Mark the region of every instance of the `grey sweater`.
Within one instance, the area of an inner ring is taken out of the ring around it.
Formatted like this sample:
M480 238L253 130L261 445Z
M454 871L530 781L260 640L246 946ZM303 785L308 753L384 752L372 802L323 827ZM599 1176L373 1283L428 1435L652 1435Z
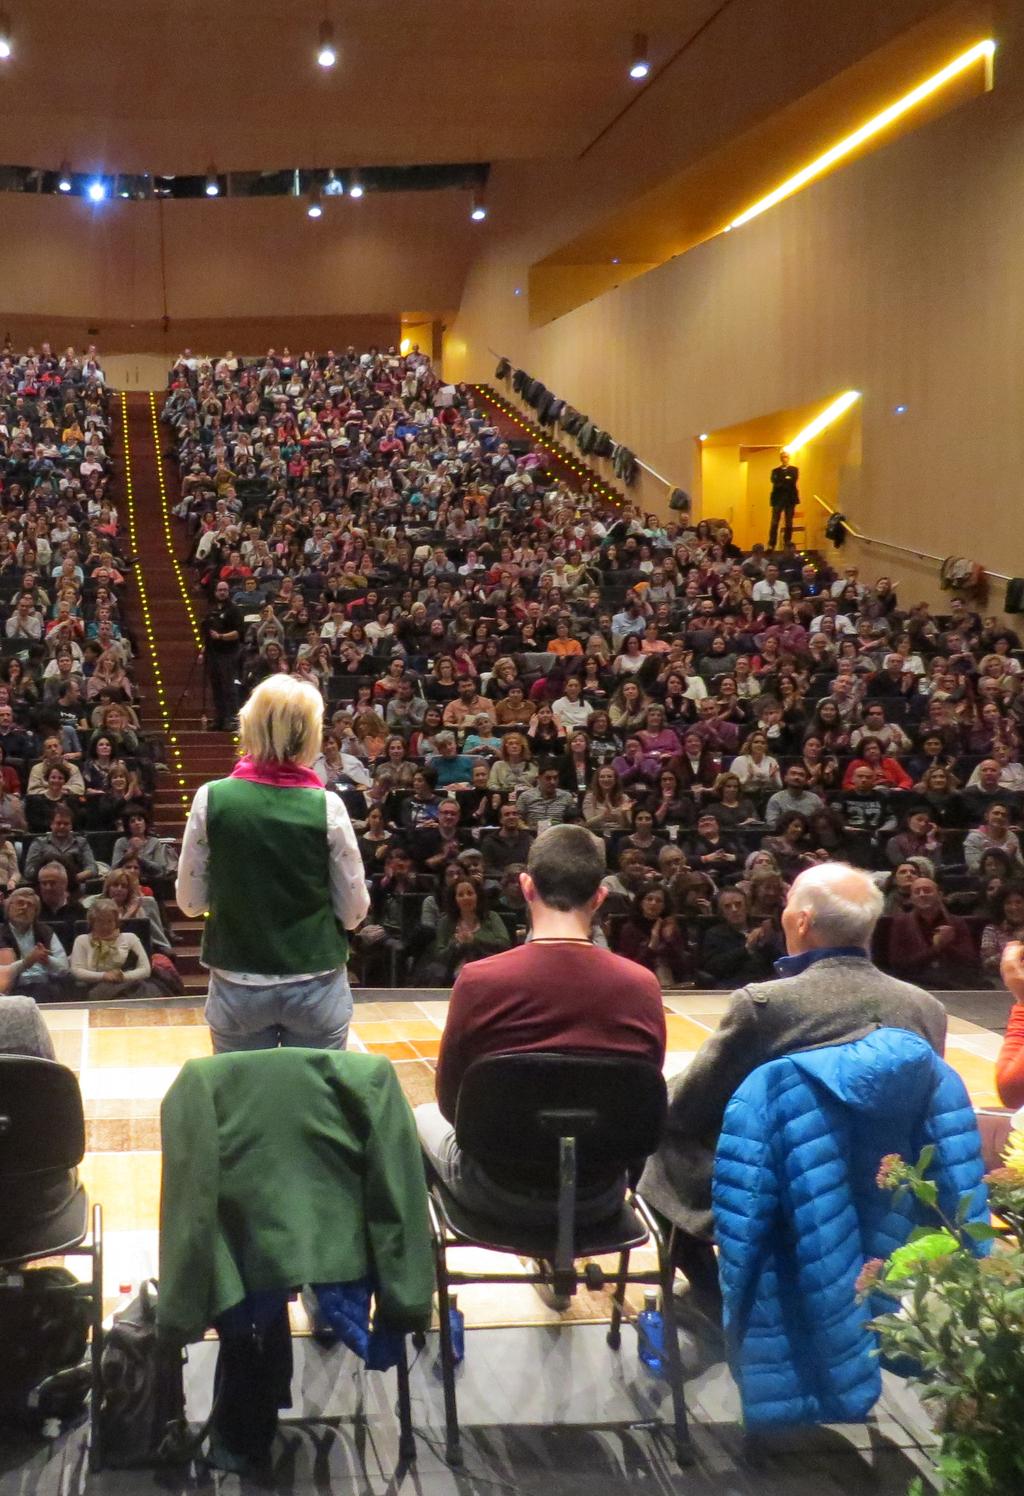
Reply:
M866 957L836 956L818 960L796 976L749 985L734 993L717 1032L706 1041L687 1070L672 1083L666 1127L658 1151L647 1161L638 1192L663 1215L688 1233L712 1240L711 1183L717 1142L727 1104L744 1079L763 1063L793 1052L849 1042L883 1026L901 1028L922 1036L941 1056L946 1038L946 1012L941 1002L923 990L882 973Z

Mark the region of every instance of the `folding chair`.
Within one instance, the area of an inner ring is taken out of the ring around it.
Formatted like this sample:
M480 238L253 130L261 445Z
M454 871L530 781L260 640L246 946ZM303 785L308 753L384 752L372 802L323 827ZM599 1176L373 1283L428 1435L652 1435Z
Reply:
M665 1354L673 1407L673 1440L678 1463L690 1464L691 1454L677 1330L672 1311L673 1266L671 1237L665 1238L647 1205L627 1187L626 1179L658 1145L667 1107L665 1081L656 1066L628 1057L536 1052L487 1057L470 1066L459 1090L455 1135L462 1151L496 1179L515 1177L518 1189L551 1206L551 1225L502 1222L464 1206L437 1180L431 1184L429 1202L436 1266L446 1427L446 1460L455 1467L462 1463L450 1318L450 1289L463 1283L542 1283L571 1298L582 1284L593 1292L607 1285L603 1269L591 1260L578 1272L577 1261L610 1254L618 1254L607 1343L618 1350L627 1284L659 1286L664 1310ZM476 1246L538 1261L532 1273L449 1271L446 1251L456 1246ZM579 1192L604 1187L618 1176L622 1179L622 1200L609 1218L592 1225L578 1222ZM630 1253L653 1240L659 1258L657 1270L629 1271Z
M92 1262L89 1282L67 1287L57 1286L38 1291L53 1296L72 1294L89 1302L91 1342L90 1468L100 1469L102 1457L99 1416L101 1395L100 1369L103 1341L103 1250L101 1206L94 1203L91 1213L84 1189L71 1172L81 1163L85 1150L84 1114L78 1082L72 1071L50 1059L0 1054L0 1198L3 1202L3 1220L0 1226L0 1294L24 1292L18 1271L34 1260L55 1256L84 1256Z

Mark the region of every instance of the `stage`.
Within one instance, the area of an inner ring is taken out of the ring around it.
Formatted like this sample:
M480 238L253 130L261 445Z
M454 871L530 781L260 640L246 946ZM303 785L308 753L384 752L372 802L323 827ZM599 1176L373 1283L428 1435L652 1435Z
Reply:
M102 1203L106 1238L105 1288L112 1305L122 1284L158 1275L158 1228L161 1162L159 1120L160 1101L185 1061L212 1052L201 1006L188 998L161 1003L126 1003L108 1006L51 1005L41 1010L52 1034L58 1058L79 1076L86 1118L87 1153L81 1169L91 1199ZM354 1050L387 1055L395 1065L410 1105L433 1099L435 1062L448 1005L446 991L358 991L349 1045ZM943 994L950 1011L947 1057L963 1078L977 1107L998 1106L993 1073L1008 1001L1004 993ZM667 1076L683 1071L705 1038L714 1031L728 999L726 993L688 991L665 995L668 1041ZM480 1285L459 1292L468 1325L534 1325L565 1318L546 1308L531 1287ZM567 1317L584 1320L607 1319L606 1295L579 1294ZM297 1305L295 1330L306 1328Z

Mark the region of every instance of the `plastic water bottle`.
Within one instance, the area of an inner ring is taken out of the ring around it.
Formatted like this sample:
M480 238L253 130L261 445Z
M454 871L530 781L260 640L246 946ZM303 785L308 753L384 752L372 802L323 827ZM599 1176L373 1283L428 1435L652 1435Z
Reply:
M449 1301L449 1322L452 1346L453 1360L456 1365L461 1363L464 1359L465 1353L465 1324L463 1312L458 1308L457 1295L451 1295Z
M637 1323L639 1338L639 1358L651 1374L657 1376L665 1376L667 1368L666 1358L664 1352L664 1323L662 1314L658 1306L658 1293L653 1290L646 1290L644 1296L644 1307L638 1316Z

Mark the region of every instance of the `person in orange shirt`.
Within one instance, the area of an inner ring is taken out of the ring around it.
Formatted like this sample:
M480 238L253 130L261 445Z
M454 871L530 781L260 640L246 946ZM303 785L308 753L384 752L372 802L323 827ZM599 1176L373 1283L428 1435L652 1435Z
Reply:
M1024 1106L1024 943L1010 941L1005 948L1001 960L1000 975L1013 1001L1001 1050L996 1062L996 1086L1003 1106L1018 1108Z
M570 620L561 617L556 624L556 636L547 644L547 650L561 657L582 655L584 652L582 643L577 639L570 636Z

